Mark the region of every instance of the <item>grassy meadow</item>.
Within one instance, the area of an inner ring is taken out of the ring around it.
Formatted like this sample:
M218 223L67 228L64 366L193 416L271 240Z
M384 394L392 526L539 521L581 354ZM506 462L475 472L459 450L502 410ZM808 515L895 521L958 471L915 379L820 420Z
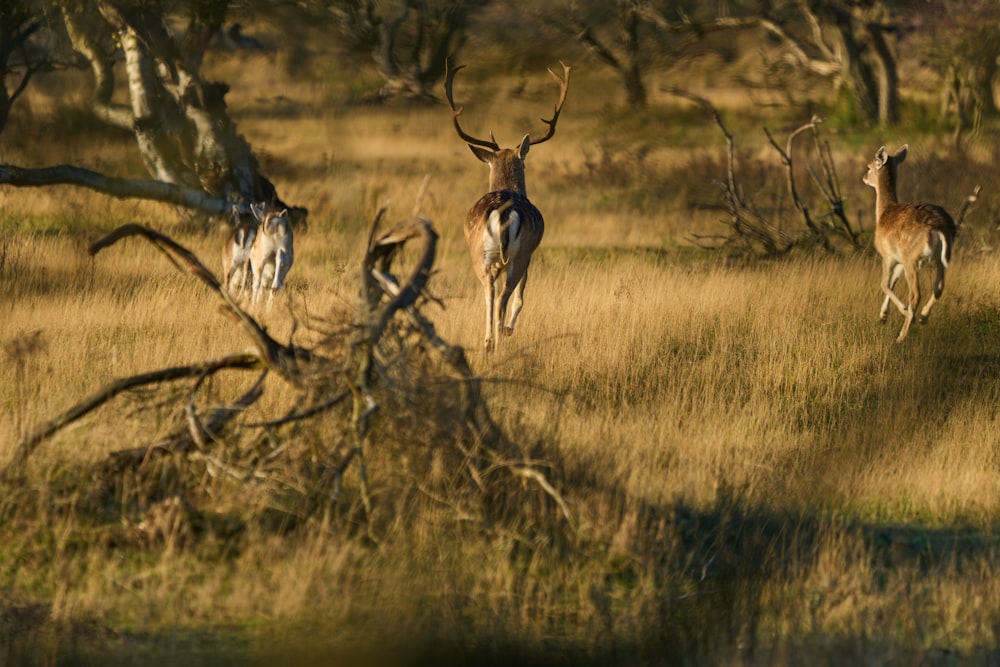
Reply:
M349 103L353 81L319 65L310 77L289 78L281 57L255 57L252 77L236 61L217 59L208 68L234 86L227 102L285 200L310 208L309 229L298 233L287 293L259 317L273 336L337 354L344 349L357 299L361 256L375 210L388 202L390 222L419 209L441 234L430 302L420 307L446 341L461 346L480 377L492 416L527 458L540 463L569 516L531 481L505 478L502 463L483 480L467 473L454 408L455 379L410 334L382 353L379 401L365 463L375 507L368 522L362 510L357 465L346 470L342 497L323 510L309 505L312 467L348 445L344 414L271 429L254 427L302 398L274 376L223 451L235 461L263 442L282 465L242 480L198 457L116 472L103 464L111 452L151 443L181 424L192 382L129 392L62 431L34 452L23 475L0 483L0 662L10 664L501 664L994 664L1000 655L1000 429L1000 277L993 154L985 137L956 154L934 131L909 136L831 121L821 129L832 148L851 218L871 236L875 194L860 182L864 166L880 145L910 144L910 155L900 172L900 196L938 201L954 212L977 181L985 190L960 233L944 296L928 322L897 346L898 312L879 326L879 259L872 253L798 248L780 259L746 260L693 245L690 235L723 233L716 180L725 179L725 143L717 127L687 102L655 94L648 112L624 111L613 78L591 57L580 54L557 134L527 156L529 195L546 216L546 235L535 257L517 333L490 356L482 351L483 303L460 229L466 210L486 188L487 170L455 135L445 105L375 107ZM121 223L140 221L170 234L218 271L221 240L162 205L117 200L75 188L0 189L0 338L6 371L0 387L0 463L10 460L20 437L113 379L219 356L251 346L209 293L145 242L129 239L90 258L86 246ZM70 163L124 175L142 174L130 137L104 130L59 106L60 72L24 100L0 141L0 162L29 166ZM687 71L692 89L716 103L737 139L739 176L760 204L797 226L781 167L761 128L782 137L809 119L804 110L734 94L716 62ZM548 116L557 90L541 65L502 74L470 51L456 87L466 129L510 145ZM220 404L244 392L256 375L234 372L214 377L206 396Z

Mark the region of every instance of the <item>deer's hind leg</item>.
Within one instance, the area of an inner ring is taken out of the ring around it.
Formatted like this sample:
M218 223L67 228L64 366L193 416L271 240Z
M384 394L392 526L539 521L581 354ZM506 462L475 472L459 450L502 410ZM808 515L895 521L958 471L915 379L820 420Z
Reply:
M936 271L936 275L932 293L920 314L919 321L921 324L926 323L932 308L940 298L943 292L945 280L946 265L943 260L937 259L934 263Z

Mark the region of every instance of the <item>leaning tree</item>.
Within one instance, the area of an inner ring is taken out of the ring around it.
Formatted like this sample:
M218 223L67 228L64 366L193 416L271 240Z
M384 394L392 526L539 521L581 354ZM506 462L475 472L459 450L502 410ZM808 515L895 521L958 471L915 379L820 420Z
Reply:
M205 80L200 73L205 53L227 18L231 3L227 0L81 0L37 8L39 19L49 20L54 34L61 34L92 73L89 111L102 121L133 133L149 178L114 178L79 166L63 165L33 168L0 164L0 183L16 186L79 185L121 198L138 198L171 203L183 209L213 216L229 210L234 205L244 208L249 201L270 201L291 210L294 222L303 220L307 210L287 205L261 170L250 146L229 116L224 98L230 87L224 83ZM115 65L122 65L122 75L116 78Z

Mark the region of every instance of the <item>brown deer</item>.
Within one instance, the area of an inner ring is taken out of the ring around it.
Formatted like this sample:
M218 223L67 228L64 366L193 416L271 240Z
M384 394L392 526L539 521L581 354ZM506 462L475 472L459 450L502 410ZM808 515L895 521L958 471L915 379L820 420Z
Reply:
M287 208L280 211L265 203L257 204L251 203L250 208L253 215L260 224L250 254L250 263L253 276L253 303L259 303L264 286L269 283L269 291L268 304L272 303L274 295L282 286L294 259L292 229L289 222Z
M232 211L233 230L226 237L222 252L223 274L223 283L226 289L234 296L238 297L242 294L251 275L250 264L251 251L256 237L259 223L254 217L241 215L238 205L234 205Z
M908 145L904 145L891 156L883 145L868 166L862 181L876 190L876 224L874 245L884 261L881 284L885 297L878 317L882 323L887 320L891 301L904 316L905 320L896 342L902 342L906 337L920 300L919 269L928 262L936 267L936 276L932 293L920 313L919 322L925 323L931 309L943 292L945 275L951 256L957 226L946 210L938 205L922 203L899 203L896 194L897 168L907 155ZM901 275L905 275L909 290L908 303L904 303L892 290Z
M535 141L526 134L517 147L501 149L492 133L489 140L476 138L463 131L458 120L464 107L456 107L453 96L454 76L464 66L447 67L445 89L455 128L460 138L466 141L475 156L489 166L489 192L478 200L468 212L464 225L464 231L475 271L483 286L486 310L485 349L493 351L499 333L510 336L523 306L524 291L532 253L538 247L544 232L543 216L526 195L524 161L530 147L549 140L555 133L556 125L567 94L571 68L563 63L563 78L548 70L560 87L560 94L551 119L541 121L549 126L546 134ZM508 305L513 296L510 314L507 322ZM498 298L497 288L503 288Z

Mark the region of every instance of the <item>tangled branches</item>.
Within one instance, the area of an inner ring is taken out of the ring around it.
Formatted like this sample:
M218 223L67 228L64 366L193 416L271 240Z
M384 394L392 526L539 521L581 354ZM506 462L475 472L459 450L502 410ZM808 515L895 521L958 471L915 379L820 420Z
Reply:
M138 224L123 225L89 248L95 255L132 236L147 240L181 271L192 276L218 297L222 310L251 341L254 350L118 379L104 386L59 415L27 431L0 476L9 480L23 474L33 454L56 433L117 397L142 387L159 388L175 383L191 383L186 394L175 392L177 423L167 436L138 447L110 452L93 474L121 494L121 475L148 476L144 503L184 496L184 507L205 505L228 489L230 498L254 498L270 511L279 508L292 522L332 512L360 518L374 539L376 516L387 518L414 507L413 496L464 515L478 515L490 522L530 505L573 526L568 506L538 463L533 461L495 423L463 350L444 341L421 309L432 272L438 236L428 219L413 216L379 234L384 209L375 218L361 267L361 297L352 321L310 348L277 341L237 302L193 253L165 235ZM209 379L230 371L256 371L257 381L226 404L210 410L199 408ZM283 416L262 421L252 409L265 394L267 377L277 378L294 397ZM406 243L419 244L420 252L405 279L399 280L393 267ZM165 465L183 489L156 487L163 481Z

